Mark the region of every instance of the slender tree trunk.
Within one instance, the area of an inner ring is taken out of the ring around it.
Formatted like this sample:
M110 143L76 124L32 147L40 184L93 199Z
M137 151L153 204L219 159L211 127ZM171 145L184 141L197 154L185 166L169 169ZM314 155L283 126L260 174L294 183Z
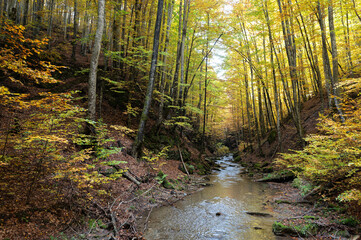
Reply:
M322 47L322 55L324 72L326 84L326 88L328 101L328 108L331 108L332 104L331 99L331 90L330 88L332 80L332 75L329 58L327 50L327 44L326 39L325 26L323 18L323 13L321 7L320 1L319 0L317 5L318 13L318 19L320 26L321 31Z
M181 108L182 107L183 93L184 78L185 64L185 44L187 32L187 28L189 9L189 0L184 0L183 15L183 27L182 31L181 48L181 72L179 94L178 104Z
M86 2L86 8L84 17L84 21L82 33L81 49L81 53L82 55L86 55L87 54L87 50L89 34L89 16L88 9L90 8L91 2L92 1L88 0Z
M299 22L297 17L296 19L299 23L299 26L302 37L303 37L304 45L306 52L311 68L313 77L316 83L317 87L317 92L319 93L321 100L322 108L324 108L324 102L323 89L321 76L319 68L317 59L315 58L318 57L314 55L313 52L310 42L309 36L306 25L305 24L304 18L300 10L300 7L297 0L296 1L296 3L299 9L299 13L301 21L301 23ZM312 26L313 28L313 23Z
M64 13L64 17L63 21L64 27L64 40L67 40L67 28L68 22L67 18L69 14L68 12L69 10L68 4L68 0L65 0Z
M203 121L202 140L202 147L201 154L204 154L206 149L206 140L205 136L206 126L207 108L207 96L208 78L208 56L207 54L205 61L206 61L205 66L205 71L204 90L204 95L203 114ZM209 19L209 13L207 12L207 35L206 40L207 38L206 48L206 52L208 52L209 43L209 39L208 34L210 22Z
M168 59L166 54L164 57L164 65L163 70L161 76L160 91L162 95L161 102L159 107L159 111L158 124L159 125L162 123L163 119L163 115L165 96L165 86L166 78L168 70L168 65L167 67ZM176 1L172 0L168 5L167 22L166 36L164 48L164 53L167 53L170 39L170 30L172 22L172 17L174 2Z
M51 46L51 40L52 34L53 22L53 18L54 4L54 0L50 0L50 12L49 21L48 30L47 32L49 39L48 47L50 50Z
M293 13L291 9L292 5L289 0L288 8L284 8L283 1L281 4L281 0L277 0L278 5L279 7L279 11L281 15L281 22L284 40L286 48L287 57L289 65L289 71L291 79L292 85L293 102L292 113L294 116L295 124L299 137L303 143L303 128L301 124L300 107L300 103L298 95L297 87L298 83L297 66L297 60L296 51L295 38L293 28L292 17Z
M273 38L271 30L270 21L268 13L268 6L267 1L265 1L265 5L263 7L264 14L267 22L268 33L271 51L270 52L271 63L272 67L273 85L275 104L277 120L276 128L277 128L278 145L281 147L281 141L280 118L280 103L278 95L278 91L276 75L273 52L274 46Z
M144 139L144 130L151 104L154 85L155 80L156 68L158 56L159 42L161 25L163 9L163 0L159 0L158 3L157 16L155 26L153 45L153 50L152 59L149 77L149 81L143 111L142 113L137 136L133 146L132 153L133 157L137 159L141 155L142 147Z
M104 30L105 8L105 0L98 0L98 15L97 28L95 36L94 44L90 65L90 70L88 86L88 119L94 121L96 121L96 92L97 72L98 64L101 47L102 38Z
M354 8L355 13L359 20L361 21L361 17L357 10L355 0L352 0Z
M338 61L338 56L336 40L336 35L334 25L333 3L333 0L329 0L328 12L329 24L331 42L332 52L332 59L333 75L331 84L332 88L333 97L335 106L339 114L340 118L342 122L346 122L342 112L339 101L340 94L338 86L338 80L339 76L338 69L339 64Z
M353 67L351 55L349 37L349 27L348 14L348 10L349 9L345 8L346 13L343 12L344 8L342 4L342 1L340 1L341 17L342 26L343 26L344 41L346 48L346 54L347 68L350 69ZM345 22L344 13L346 17L346 25Z
M178 101L178 84L179 72L181 56L182 41L181 43L182 35L182 0L180 0L179 12L179 16L178 35L177 53L176 58L176 63L172 87L171 90L171 96L173 99L174 105L176 105ZM183 0L185 1L187 0Z
M71 57L74 62L76 61L76 53L77 41L78 23L77 1L79 0L74 0L74 13L73 30L73 36L72 43L73 47L72 49L72 53Z
M30 4L30 0L26 0L25 2L24 9L23 22L21 23L25 26L27 25L28 15Z
M120 40L121 34L121 17L120 13L122 2L121 0L117 0L116 5L114 9L114 13L113 30L112 47L113 51L117 52L117 57L116 59L113 63L114 67L119 68L120 66L120 56L121 46Z
M188 57L186 70L185 75L185 83L186 85L188 84L189 72L191 60L192 53L194 49L193 47L194 43L196 37L195 36L196 31L194 30L193 29L193 33L190 47ZM186 86L185 85L184 92L184 93L182 97L182 106L184 106L186 102L186 94L190 86Z
M121 50L121 57L124 59L126 56L126 51L125 53L126 47L125 49L126 37L126 22L127 14L125 13L123 13L122 25L121 40L122 44L121 42L120 52ZM124 61L120 61L120 65L119 65L121 72L120 76L121 75L124 78L125 73L123 72L125 71L124 67L125 67ZM123 11L127 11L127 0L124 0L123 5Z
M3 11L3 1L5 0L0 0L0 17L3 17L4 12ZM4 1L6 2L7 0Z
M145 46L146 49L149 49L149 45L151 33L152 22L153 16L152 18L153 14L153 6L155 2L156 1L151 1L151 3L148 20L148 25L146 41ZM165 13L163 13L164 16L162 17L165 17ZM164 12L165 10L167 8L164 8Z

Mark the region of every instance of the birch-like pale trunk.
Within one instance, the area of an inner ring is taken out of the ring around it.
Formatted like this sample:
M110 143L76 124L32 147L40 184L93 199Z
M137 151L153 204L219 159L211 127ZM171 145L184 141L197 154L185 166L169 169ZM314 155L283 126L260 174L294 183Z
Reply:
M105 5L105 0L98 0L98 15L97 28L95 36L93 49L91 59L90 65L90 69L88 85L88 119L96 122L96 92L97 74L98 64L101 47L102 38L104 30Z

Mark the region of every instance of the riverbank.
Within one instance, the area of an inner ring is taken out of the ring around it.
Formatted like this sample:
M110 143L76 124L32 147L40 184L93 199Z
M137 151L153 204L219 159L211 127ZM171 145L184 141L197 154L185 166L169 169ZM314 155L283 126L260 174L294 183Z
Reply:
M56 198L54 193L41 194L42 188L34 188L34 195L38 197L28 204L24 201L14 201L14 197L5 199L0 206L0 239L55 239L142 239L143 228L136 226L136 219L141 217L144 212L159 206L169 205L202 188L204 184L203 177L195 173L200 171L203 175L207 166L203 167L200 161L207 162L204 157L199 160L197 150L187 138L177 139L173 138L173 141L178 141L178 146L168 150L166 156L147 152L146 158L141 161L135 160L129 153L133 143L132 134L130 130L121 134L109 128L106 137L114 140L103 145L102 149L110 149L115 146L122 149L106 157L106 164L95 166L97 176L113 176L112 181L95 184L94 188L79 189L64 180L61 187L66 190L62 198ZM181 151L188 167L192 164L194 174L189 176L181 170L182 162L176 158ZM198 165L191 162L198 160Z
M361 229L358 220L349 214L352 209L347 209L347 206L330 198L325 198L325 196L319 195L318 189L306 182L298 178L286 170L272 170L276 167L271 163L264 163L248 161L244 158L240 163L244 168L241 174L252 178L255 182L264 182L268 184L269 188L277 192L273 195L268 197L264 204L280 216L273 224L273 233L278 236L289 237L293 239L352 239L354 240L361 239Z

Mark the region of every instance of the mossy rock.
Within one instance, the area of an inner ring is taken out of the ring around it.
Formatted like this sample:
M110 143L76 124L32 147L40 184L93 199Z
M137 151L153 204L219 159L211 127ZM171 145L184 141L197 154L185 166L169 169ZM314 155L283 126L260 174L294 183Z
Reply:
M320 218L316 216L311 216L307 215L302 218L306 219L317 220Z
M189 174L193 174L195 169L196 168L192 165L187 163L185 163L187 169L189 173ZM183 164L181 163L178 168L180 170L184 173L188 173L187 172L184 168Z
M349 227L356 227L361 223L358 220L353 217L350 217L346 218L339 220L339 223L345 225Z
M211 167L207 164L198 163L196 166L199 175L206 175L210 173L211 171L210 172Z
M336 237L347 238L348 240L351 236L351 234L346 230L338 230L340 231L336 231L332 232L332 235Z
M170 150L168 151L168 155L167 159L170 159L180 161L182 160L179 154L178 148L177 150ZM185 162L189 162L191 159L191 153L186 149L182 149L181 151L184 163Z
M239 164L243 167L248 167L248 164L244 162L242 162Z
M233 157L233 162L234 162L238 163L242 161L241 155L239 154Z
M278 182L282 183L283 182L288 182L293 180L294 178L295 180L295 176L293 172L286 170L282 170L284 171L279 171L271 173L268 174L268 175L261 179L257 180L259 182Z
M292 204L292 202L285 200L276 200L275 203L280 204Z
M264 167L260 170L264 173L272 173L273 172L273 168L271 167Z
M272 228L272 232L273 231L275 235L282 236L286 236L288 235L298 237L300 236L303 237L315 236L319 229L318 225L314 223L308 221L297 225L285 225L282 223L277 221L273 224Z
M262 164L260 163L256 163L252 166L256 169L259 170L262 166Z
M234 151L233 154L233 158L235 158L239 156L240 154L241 153L237 150L238 151Z
M174 189L173 183L172 185L169 181L165 180L164 180L162 184L163 187L167 189Z
M277 133L276 130L272 130L269 134L267 138L268 143L271 144L275 141L277 137Z

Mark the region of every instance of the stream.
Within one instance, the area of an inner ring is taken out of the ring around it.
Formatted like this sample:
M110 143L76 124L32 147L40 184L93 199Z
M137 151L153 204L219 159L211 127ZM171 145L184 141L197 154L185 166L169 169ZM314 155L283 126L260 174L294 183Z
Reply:
M186 197L185 199L174 204L174 206L167 206L153 209L148 220L148 227L144 234L145 239L150 240L184 240L188 239L211 240L233 240L248 239L246 240L278 239L272 232L272 225L275 220L275 213L265 207L266 196L273 194L267 184L255 182L240 174L242 167L237 164L232 162L233 156L229 155L222 158L216 162L221 165L221 171L215 171L209 177L211 186L204 188L203 190ZM266 217L249 215L245 212L258 212L271 214L272 216Z

